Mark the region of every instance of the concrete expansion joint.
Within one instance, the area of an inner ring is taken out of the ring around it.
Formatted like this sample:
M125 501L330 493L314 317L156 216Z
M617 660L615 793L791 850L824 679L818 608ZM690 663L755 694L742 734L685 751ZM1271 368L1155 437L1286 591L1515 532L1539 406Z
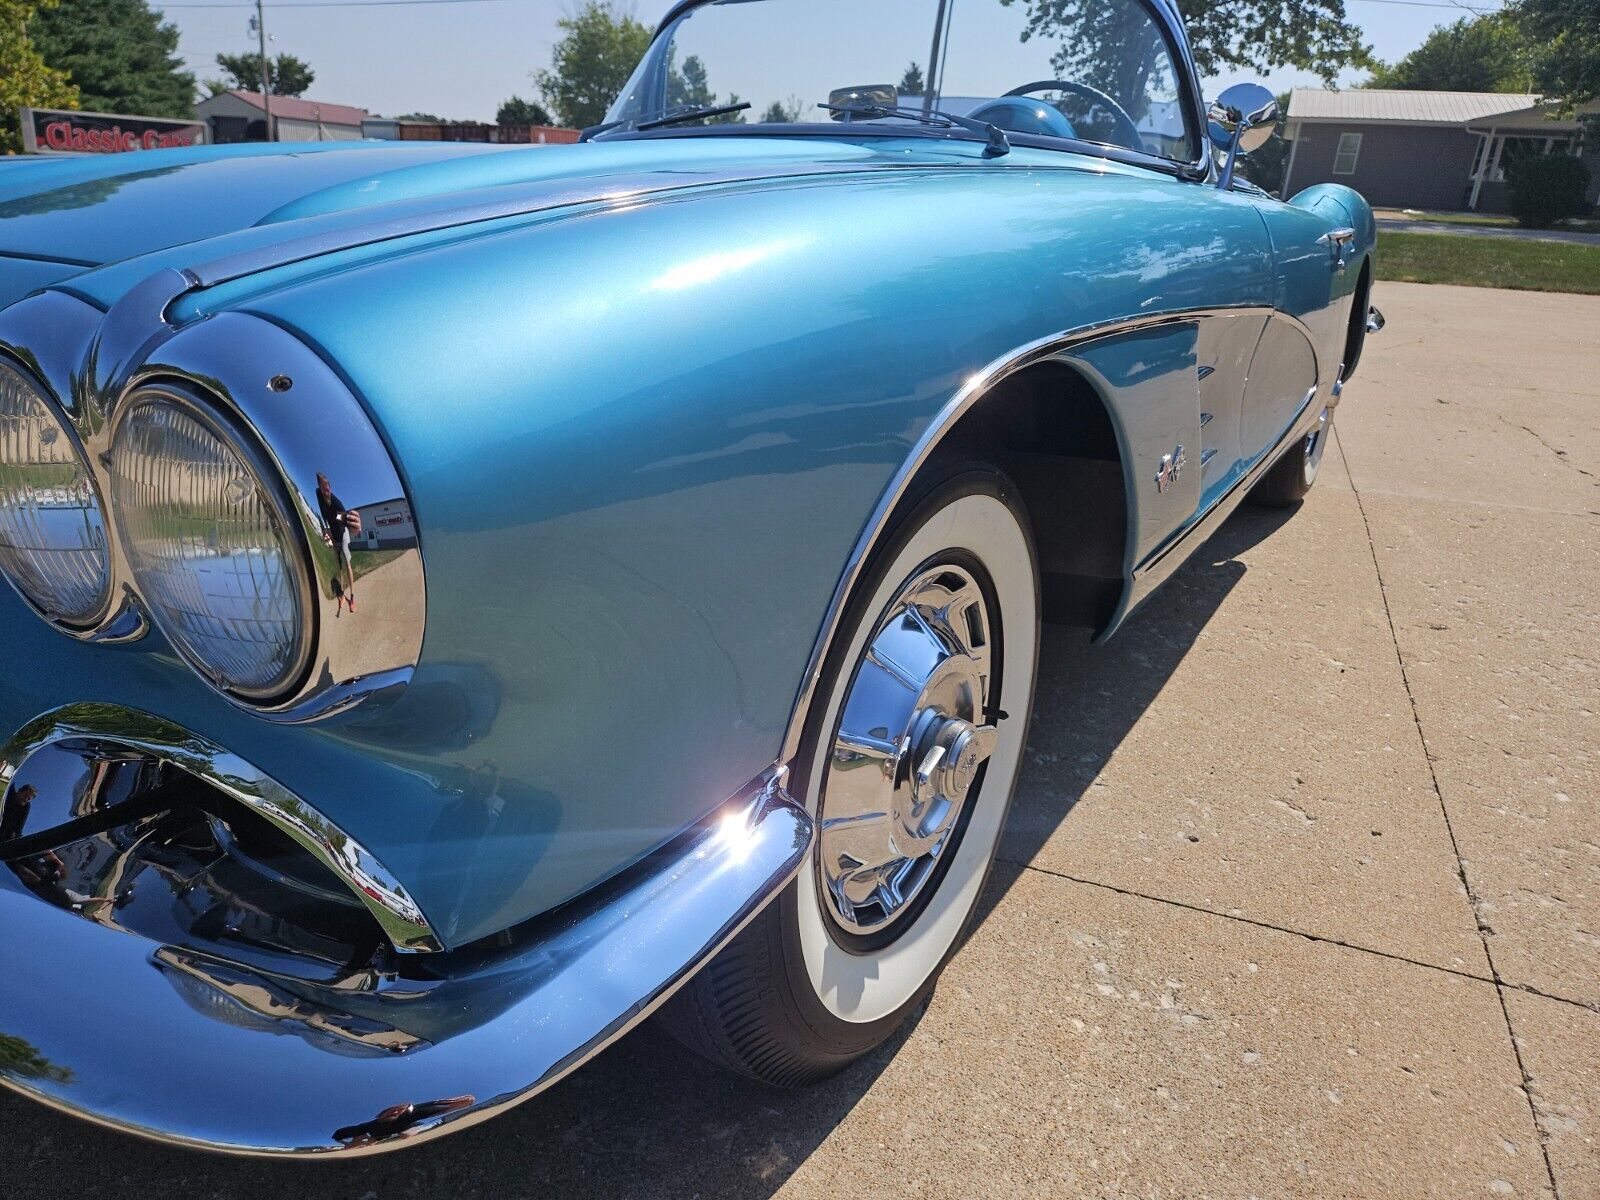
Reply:
M1442 790L1411 682L1409 669L1399 642L1388 591L1370 522L1360 490L1351 473L1351 486L1362 520L1382 600L1391 643L1413 717L1413 721L1455 860L1460 884L1469 902L1493 982L1521 1082L1521 1087L1539 1142L1551 1194L1560 1200L1549 1149L1549 1135L1534 1099L1534 1086L1515 1032L1506 1000L1507 985L1503 980L1494 959L1481 903L1472 886ZM1341 456L1348 466L1348 455L1335 427L1334 437Z

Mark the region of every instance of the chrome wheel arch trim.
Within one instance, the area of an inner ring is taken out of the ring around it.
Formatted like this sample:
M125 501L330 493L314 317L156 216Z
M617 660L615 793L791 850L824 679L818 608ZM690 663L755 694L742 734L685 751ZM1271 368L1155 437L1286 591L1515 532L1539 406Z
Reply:
M808 660L777 761L786 765L796 761L809 711L816 698L825 659L839 634L844 612L871 556L923 468L968 413L1006 379L1030 367L1098 341L1152 329L1227 317L1257 317L1284 321L1297 329L1311 347L1318 381L1313 395L1324 386L1323 351L1305 322L1270 305L1244 304L1190 308L1094 323L1055 333L1018 347L974 372L931 420L880 496L845 564ZM1111 629L1130 611L1136 576L1154 563L1127 563L1123 600ZM1128 450L1115 405L1105 401L1118 439L1124 473L1136 466L1128 461ZM1169 545L1153 557L1160 558L1178 542L1187 540L1182 530ZM1196 516L1195 525L1217 510L1216 506ZM1268 463L1276 458L1277 448L1261 460ZM1300 428L1302 411L1290 429Z
M319 721L405 686L419 661L426 624L425 566L420 538L358 584L376 612L385 613L382 638L372 638L372 625L342 620L332 599L341 567L336 554L325 554L315 489L319 448L337 443L341 465L329 472L336 493L346 479L344 500L354 512L377 503L401 502L415 516L408 488L383 438L350 388L318 352L277 323L231 311L174 327L165 316L175 300L199 284L193 273L163 270L134 289L107 313L61 290L38 293L0 312L0 351L29 368L67 417L104 504L111 564L111 606L99 624L87 630L58 629L83 641L135 641L153 628L122 544L120 522L111 498L108 451L119 413L134 394L176 386L250 434L288 497L315 601L307 614L314 631L311 660L289 690L265 703L250 701L221 688L195 663L196 674L231 704L262 719L291 724ZM362 491L351 496L348 481L359 479ZM397 618L401 596L411 617Z
M252 764L205 739L155 715L108 703L79 703L48 712L23 726L0 750L0 811L13 776L26 760L40 749L68 740L85 739L135 751L175 765L271 823L345 883L368 910L398 953L413 954L437 952L444 948L423 910L379 859L319 811Z

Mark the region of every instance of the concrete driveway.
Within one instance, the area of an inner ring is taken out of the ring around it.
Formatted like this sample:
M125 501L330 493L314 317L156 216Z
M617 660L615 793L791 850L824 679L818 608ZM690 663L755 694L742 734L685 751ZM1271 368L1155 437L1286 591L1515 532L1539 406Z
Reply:
M156 1148L0 1096L0 1192L9 1197L242 1196L428 1197L1111 1196L1148 1197L1600 1197L1600 394L1600 299L1382 284L1389 331L1372 345L1312 498L1294 515L1243 511L1110 646L1056 631L1048 636L1030 759L983 922L915 1028L869 1062L815 1091L782 1094L733 1080L698 1062L649 1025L547 1095L490 1124L407 1154L320 1167L230 1162Z

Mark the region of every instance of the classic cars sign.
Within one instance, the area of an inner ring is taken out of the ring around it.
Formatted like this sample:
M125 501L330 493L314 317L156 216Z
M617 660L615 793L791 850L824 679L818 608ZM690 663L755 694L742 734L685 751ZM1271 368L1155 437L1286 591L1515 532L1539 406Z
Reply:
M24 108L21 112L21 126L25 150L30 153L103 154L197 145L205 141L205 127L203 123L112 114Z

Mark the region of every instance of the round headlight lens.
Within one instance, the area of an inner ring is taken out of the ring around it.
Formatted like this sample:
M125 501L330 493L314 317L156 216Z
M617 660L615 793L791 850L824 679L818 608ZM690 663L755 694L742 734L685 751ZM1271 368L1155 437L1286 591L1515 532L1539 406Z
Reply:
M109 586L110 566L101 503L72 438L46 400L20 371L0 360L0 567L29 599L51 619L67 625L87 625L103 610Z
M265 700L289 688L304 669L310 645L309 582L306 567L286 513L253 464L255 457L217 416L183 398L160 392L135 395L117 421L111 448L112 498L129 564L153 618L177 648L220 687L251 700Z

